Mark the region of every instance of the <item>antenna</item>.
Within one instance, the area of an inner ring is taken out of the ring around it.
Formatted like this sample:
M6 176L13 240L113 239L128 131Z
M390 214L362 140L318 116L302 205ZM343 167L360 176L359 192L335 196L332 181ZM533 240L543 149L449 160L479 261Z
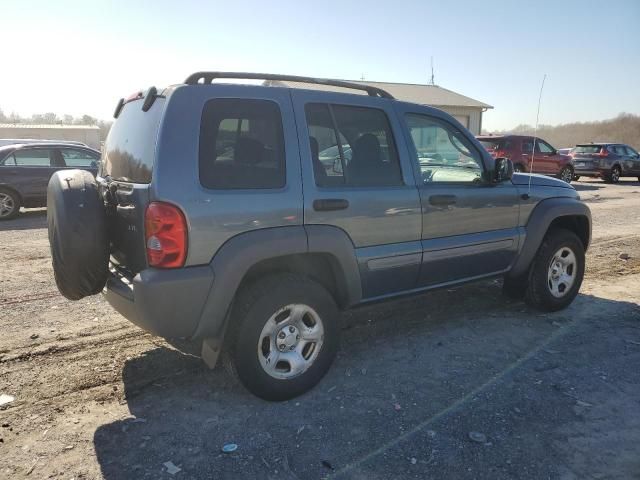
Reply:
M433 56L430 57L431 61L431 74L430 85L435 85L434 78L434 69Z
M362 73L361 76L361 81L364 81L365 79L364 73Z
M533 170L534 160L534 156L537 138L537 133L539 117L541 102L542 93L544 85L546 78L546 74L544 74L540 90L537 110L536 121L534 129L534 139L532 147L530 168L529 171L529 180L528 185L527 198L529 198L531 189L531 181Z

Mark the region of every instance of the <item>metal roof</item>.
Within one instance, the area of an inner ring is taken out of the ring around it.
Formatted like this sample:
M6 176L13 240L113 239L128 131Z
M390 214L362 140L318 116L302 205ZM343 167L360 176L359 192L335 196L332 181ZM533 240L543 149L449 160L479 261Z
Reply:
M16 128L39 129L99 129L98 125L84 125L50 124L21 124L23 123L15 124L6 123L4 124L0 123L0 128Z
M350 82L380 88L388 92L398 100L425 105L444 107L461 107L482 108L491 109L493 106L460 94L436 85L415 84L380 82L352 80L346 80ZM342 91L350 93L354 93L354 91L331 86L287 81L268 81L264 81L264 85L327 91Z

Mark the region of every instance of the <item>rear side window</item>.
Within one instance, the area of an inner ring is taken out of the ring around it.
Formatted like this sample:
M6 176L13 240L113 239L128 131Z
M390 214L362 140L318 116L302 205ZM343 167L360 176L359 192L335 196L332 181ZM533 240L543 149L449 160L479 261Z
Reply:
M217 99L206 102L203 112L200 131L199 174L201 185L211 189L272 189L284 187L286 181L284 139L280 109L276 103L266 100L226 99Z
M308 104L305 108L310 137L309 141L315 177L317 186L389 186L402 185L402 179L398 156L394 140L386 114L380 109L341 105Z
M82 150L72 149L60 149L61 154L63 158L64 162L67 167L97 167L97 162L98 158L94 155Z
M13 157L16 165L21 166L44 166L48 167L51 166L50 154L50 150L46 149L35 149L31 150L19 150L14 152Z
M165 102L164 98L158 97L149 111L142 111L142 100L126 103L112 127L105 143L102 175L110 176L115 180L137 183L150 183L151 181L158 131Z

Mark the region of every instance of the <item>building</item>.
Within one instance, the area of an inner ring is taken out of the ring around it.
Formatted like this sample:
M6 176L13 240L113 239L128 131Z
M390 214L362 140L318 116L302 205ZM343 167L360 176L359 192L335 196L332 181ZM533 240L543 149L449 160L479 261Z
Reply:
M348 80L351 82L373 86L385 90L399 100L435 107L450 114L475 135L479 135L482 128L482 114L493 106L487 104L436 85L414 84L381 82L363 81L356 81ZM325 90L348 91L336 87L285 81L264 81L266 85L303 88ZM352 93L366 93L353 90L347 90Z
M30 139L59 141L60 140L81 142L95 149L100 149L100 131L98 126L94 125L73 125L51 124L0 124L0 139L6 138L15 139Z

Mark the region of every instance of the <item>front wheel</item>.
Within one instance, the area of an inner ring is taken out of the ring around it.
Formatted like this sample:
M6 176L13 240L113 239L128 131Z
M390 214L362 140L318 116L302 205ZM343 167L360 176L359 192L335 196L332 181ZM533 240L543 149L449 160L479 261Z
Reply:
M7 220L15 218L18 214L21 206L20 198L17 194L12 191L8 189L0 189L0 220Z
M568 166L564 166L561 170L558 175L558 178L569 184L571 183L571 182L574 178L573 170Z
M553 229L547 233L533 262L529 275L529 281L525 296L525 300L531 305L542 310L555 311L565 308L574 300L578 293L583 279L585 266L585 257L584 246L576 234L571 231L563 229Z
M229 365L247 389L263 399L280 401L295 397L314 387L327 372L335 357L339 346L340 328L340 314L332 296L324 287L307 277L294 274L278 274L263 278L240 292L230 319L231 323L227 346Z

